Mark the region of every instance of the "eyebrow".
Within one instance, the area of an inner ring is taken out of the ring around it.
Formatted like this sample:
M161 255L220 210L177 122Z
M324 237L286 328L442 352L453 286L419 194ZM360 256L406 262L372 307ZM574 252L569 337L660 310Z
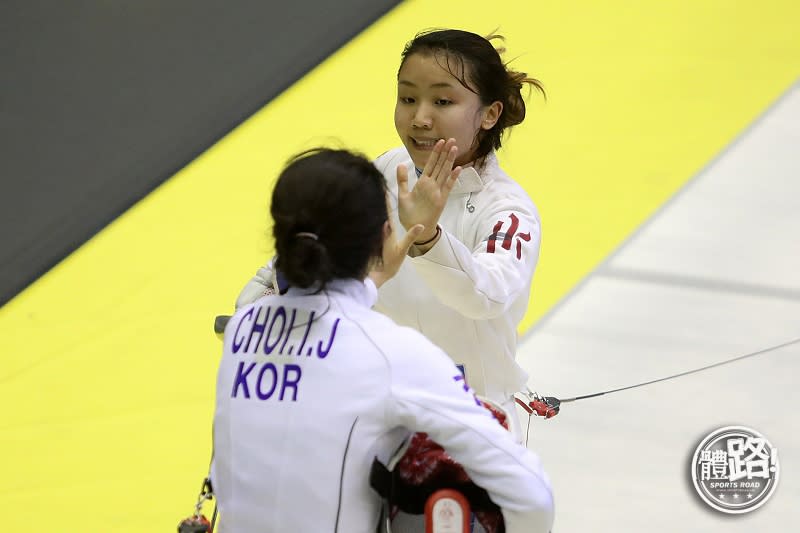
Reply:
M446 82L435 83L430 85L430 88L450 88L455 87L451 84ZM400 85L404 85L413 87L417 87L416 84L406 80L399 80L398 83Z

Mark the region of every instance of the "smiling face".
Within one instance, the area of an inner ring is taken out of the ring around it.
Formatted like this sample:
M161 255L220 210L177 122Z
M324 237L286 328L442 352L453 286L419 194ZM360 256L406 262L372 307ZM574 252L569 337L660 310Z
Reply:
M464 87L458 79L447 70L447 57L442 54L416 54L407 56L398 73L398 96L395 111L395 128L418 169L423 168L436 142L440 139L454 138L459 151L456 164L462 166L472 162L478 132L482 129L492 129L502 111L502 104L496 101L485 107L477 94Z

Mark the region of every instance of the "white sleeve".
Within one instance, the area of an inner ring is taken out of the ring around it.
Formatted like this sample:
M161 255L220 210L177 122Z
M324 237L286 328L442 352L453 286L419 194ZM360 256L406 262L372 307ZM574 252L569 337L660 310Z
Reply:
M417 272L424 280L439 301L471 319L487 319L496 317L506 311L529 286L538 261L541 233L539 217L533 205L520 202L518 206L502 205L484 215L477 229L479 241L473 250L445 230L439 240L427 253L410 259Z
M274 276L273 259L271 261L259 269L254 277L244 286L237 299L235 305L237 310L243 306L252 303L265 295L275 291L273 280Z
M389 175L389 169L397 166L399 162L410 157L407 152L399 148L395 148L384 152L373 161L373 165L382 173L387 181L387 185L391 187L392 183L396 184L395 175Z
M413 431L425 432L463 466L474 482L486 490L492 500L502 509L507 532L546 533L552 526L554 511L551 486L538 457L515 441L510 433L500 426L489 412L478 404L471 390L466 388L460 373L447 356L437 349L414 346L413 355L405 357L392 368L392 396L390 412L397 424ZM419 357L424 359L424 366L419 363Z

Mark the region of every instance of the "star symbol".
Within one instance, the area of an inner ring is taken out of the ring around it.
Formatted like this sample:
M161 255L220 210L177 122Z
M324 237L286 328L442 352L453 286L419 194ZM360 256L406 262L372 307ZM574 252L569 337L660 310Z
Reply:
M748 494L747 497L748 499L752 499L753 495L752 494Z
M737 499L739 498L739 494L734 494L734 498Z
M719 498L724 499L725 499L725 495L723 494L719 494Z

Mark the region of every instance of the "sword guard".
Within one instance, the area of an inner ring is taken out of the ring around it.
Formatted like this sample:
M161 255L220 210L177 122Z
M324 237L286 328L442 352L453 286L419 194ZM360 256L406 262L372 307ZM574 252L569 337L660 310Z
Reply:
M178 526L178 533L212 533L211 524L205 516L202 515L198 516L194 516L184 519Z
M560 410L560 399L550 396L541 396L537 393L533 392L527 392L525 401L515 396L515 402L527 411L529 415L534 415L542 417L546 419L552 418L558 414Z

